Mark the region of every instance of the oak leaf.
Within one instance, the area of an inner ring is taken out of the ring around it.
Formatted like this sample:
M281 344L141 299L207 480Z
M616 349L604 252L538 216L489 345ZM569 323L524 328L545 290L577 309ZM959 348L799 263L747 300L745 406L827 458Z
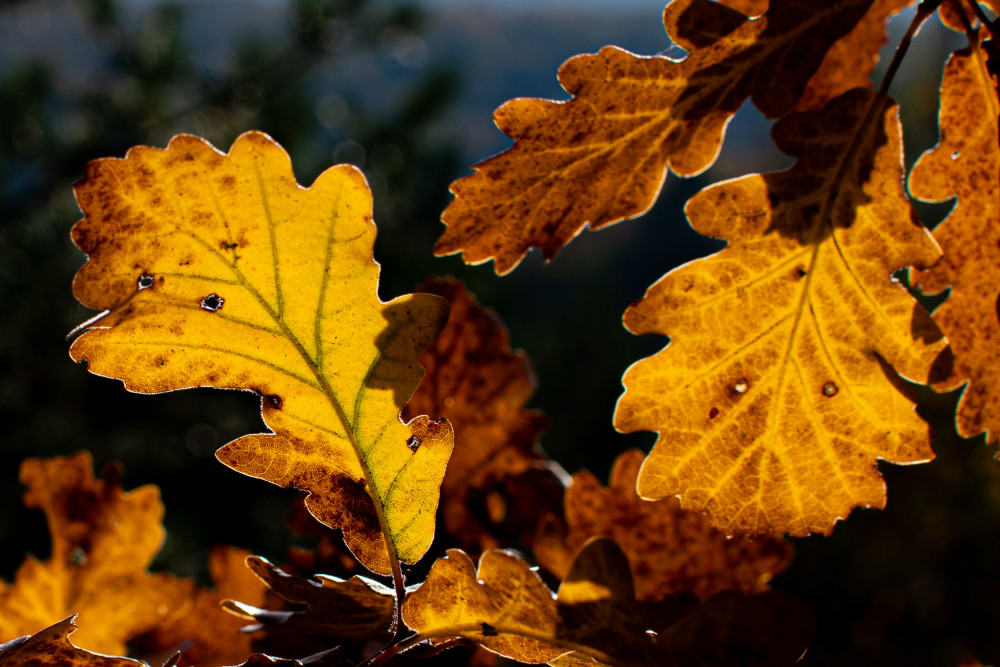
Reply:
M260 394L263 418L273 433L248 435L221 447L217 458L238 471L282 485L310 491L306 506L323 523L343 530L349 547L366 568L385 575L397 560L415 562L432 542L439 486L453 445L450 425L421 416L404 425L398 415L423 374L416 358L445 322L447 304L432 295L408 295L383 304L377 296L379 266L372 257L375 228L371 218L371 196L361 172L346 164L327 169L309 189L297 185L287 154L265 134L251 131L238 138L227 155L194 136L178 135L165 150L135 146L125 158L92 161L74 191L85 216L73 229L73 240L90 257L74 279L74 294L85 306L109 312L87 324L69 351L75 360L87 360L92 373L121 379L129 391L152 393L201 386L250 390Z
M147 667L145 663L125 657L115 657L91 652L76 646L67 637L76 630L74 615L30 635L21 637L0 644L0 663L5 667L44 667L50 665L54 667Z
M151 574L146 571L162 544L165 535L162 527L163 507L156 486L144 486L125 493L122 489L120 468L107 467L103 481L94 479L90 454L82 452L71 457L24 460L20 472L20 481L28 487L24 499L26 507L42 509L47 517L52 546L51 557L43 563L29 555L17 571L13 584L0 590L0 642L36 632L76 613L83 625L74 637L76 645L89 650L112 655L124 655L129 641L185 612L195 587L168 574Z
M795 108L830 47L853 30L869 9L873 0L824 1L775 0L762 17L752 20L732 8L706 0L674 0L664 10L664 25L672 41L690 53L681 62L665 57L641 57L615 47L571 58L559 68L559 82L572 99L560 102L537 99L514 99L501 106L493 115L497 126L515 142L509 150L475 165L476 172L451 184L455 197L441 217L447 226L434 251L440 255L462 252L468 264L494 260L498 275L512 270L531 246L538 246L549 260L587 225L594 230L646 212L655 200L669 168L683 176L698 174L710 166L718 155L726 125L748 97L768 118L778 118Z
M997 310L998 289L994 271L1000 264L1000 233L996 230L1000 217L1000 148L998 144L998 106L994 79L987 70L985 51L978 45L953 54L946 64L941 89L940 144L922 155L910 174L909 187L912 196L929 201L942 201L957 196L957 205L933 233L943 249L944 257L933 268L913 274L912 280L926 292L939 292L951 286L949 298L934 312L934 318L948 337L951 348L941 362L950 374L937 384L938 388L951 388L967 379L970 383L960 399L956 419L958 432L967 438L987 430L994 438L1000 430L1000 351L997 347L1000 331Z
M188 611L174 620L158 627L151 633L132 643L137 649L133 655L162 653L169 650L181 650L181 656L176 664L182 667L212 667L237 664L252 653L251 636L239 632L244 623L225 612L220 603L226 598L237 598L260 606L264 601L265 586L246 568L245 561L251 555L246 550L227 546L215 546L209 553L209 571L215 589L198 589Z
M593 474L586 471L575 473L565 496L565 511L568 534L541 540L533 549L541 565L561 578L565 577L576 554L592 536L612 537L629 559L637 600L654 600L688 589L702 599L725 589L759 593L768 589L767 582L790 563L793 551L789 543L777 538L762 536L756 539L739 536L729 538L711 526L707 517L681 508L677 498L671 497L656 501L641 500L636 492L636 482L644 454L638 450L629 450L619 455L612 468L608 488L604 488Z
M449 319L441 333L421 354L420 363L426 370L426 375L406 407L404 415L432 414L446 417L455 430L456 442L441 488L441 513L445 530L460 539L463 547L483 550L500 546L497 523L507 519L507 503L501 496L506 480L544 466L544 460L535 443L550 421L542 412L524 409L535 390L535 376L525 352L511 350L508 333L496 314L480 305L458 280L432 279L416 290L444 297L450 304ZM474 515L474 507L485 502L504 505L490 517ZM543 506L535 504L530 513L542 519L545 514ZM534 526L514 526L525 533L532 533Z
M771 133L779 149L800 159L791 169L773 174L748 176L712 186L689 200L685 212L698 232L730 241L727 249L669 272L626 312L624 321L630 332L669 334L671 341L665 350L632 366L622 379L626 389L616 409L615 426L622 431L657 430L658 440L639 473L638 493L651 500L678 494L685 509L707 511L714 525L727 532L826 533L855 506L884 507L885 486L875 467L878 458L901 464L932 459L929 428L916 415L911 401L895 387L895 372L916 381L927 380L933 360L946 343L926 312L890 277L895 268L932 265L940 254L930 235L920 224L902 190L900 135L895 103L857 88L833 101L821 111L793 114L776 123Z
M435 562L425 583L407 598L403 608L404 621L418 632L415 639L434 643L464 636L501 655L525 662L548 662L562 666L592 664L640 665L659 664L736 664L735 659L751 657L769 665L793 665L811 640L812 621L807 607L801 602L770 593L762 595L724 594L700 603L690 594L675 595L654 603L635 600L628 559L611 539L592 539L579 554L554 599L528 564L512 553L496 550L485 552L476 571L470 559L457 549ZM711 640L698 648L687 633Z
M394 610L393 590L367 578L356 576L346 580L322 574L306 578L288 574L262 557L254 556L247 559L247 567L281 599L291 604L292 609L282 610L261 609L259 601L248 604L242 600L226 600L225 609L243 621L252 620L256 625L245 626L244 631L264 630L267 634L266 644L269 650L280 647L301 652L302 647L315 645L317 651L334 638L338 641L355 643L374 642L384 645L391 637L390 628Z

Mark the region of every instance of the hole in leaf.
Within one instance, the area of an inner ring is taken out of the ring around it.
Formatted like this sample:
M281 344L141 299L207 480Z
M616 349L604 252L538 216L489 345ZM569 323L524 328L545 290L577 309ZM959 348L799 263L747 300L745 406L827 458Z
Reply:
M734 391L740 394L745 393L748 389L749 385L747 380L744 378L740 378L742 379L737 380L733 387Z
M709 419L713 419L718 416L720 410L716 407L712 407L709 412L708 417L709 415Z
M266 395L264 398L268 401L273 408L279 410L282 408L283 402L282 398L277 395Z
M957 160L960 156L960 151L955 150L951 155L951 159L953 160Z
M832 397L837 394L839 390L837 386L832 382L826 382L823 386L822 393L827 397Z
M141 290L147 289L153 286L154 282L154 277L149 274L143 273L137 280L138 289Z
M415 436L411 436L406 443L411 451L416 452L421 443L422 443L421 439Z
M215 312L221 309L225 301L222 297L214 293L212 293L202 299L200 304L202 308L211 312Z

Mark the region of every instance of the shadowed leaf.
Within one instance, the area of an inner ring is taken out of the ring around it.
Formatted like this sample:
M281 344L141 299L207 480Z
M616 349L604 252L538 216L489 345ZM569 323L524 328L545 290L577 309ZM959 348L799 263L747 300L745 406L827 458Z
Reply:
M247 551L233 547L218 546L211 549L208 566L215 589L202 589L197 592L190 610L175 621L161 625L149 635L134 643L141 651L141 655L162 653L173 650L182 651L177 664L181 667L213 667L235 664L252 654L251 637L240 632L243 622L229 614L222 608L221 601L227 598L236 598L258 605L263 604L265 587L243 564L249 555Z
M714 596L701 605L691 594L674 595L657 602L636 601L628 560L612 540L602 538L591 540L580 552L560 588L556 601L525 562L509 552L492 550L482 556L478 573L464 553L452 549L447 558L436 561L426 582L406 599L403 610L404 621L419 632L417 637L433 643L464 636L499 654L524 662L550 661L561 666L594 664L641 665L752 664L793 665L811 641L812 621L808 606L779 594ZM700 647L688 634L707 640ZM747 658L759 662L741 663Z
M903 463L932 459L929 430L896 384L894 371L917 382L928 379L933 359L946 344L927 314L890 275L898 267L931 265L940 256L932 237L918 222L901 188L901 157L895 104L858 89L831 102L823 111L791 115L775 124L772 135L779 149L800 159L792 169L764 176L753 175L711 186L688 201L686 211L692 226L702 234L727 239L730 245L716 255L689 263L667 274L624 314L630 332L668 334L672 340L665 350L630 367L623 379L626 390L617 407L614 424L621 431L657 430L659 438L638 476L638 494L654 500L678 493L685 509L707 511L713 524L726 532L826 533L855 506L884 507L885 486L875 467L877 459Z
M535 378L529 361L523 352L510 350L508 332L495 314L479 305L459 281L436 279L423 284L417 291L439 295L450 302L450 318L441 333L419 358L427 373L404 411L404 416L423 414L439 415L448 419L455 431L456 443L441 489L441 509L445 530L460 539L465 547L474 546L479 551L500 546L493 523L473 514L474 501L500 489L506 479L543 465L544 460L534 444L549 422L543 413L523 408L535 391ZM536 505L533 513L542 514L542 508ZM533 526L521 526L529 534Z
M275 635L280 635L292 645L306 643L311 637L326 638L334 637L351 642L373 641L383 644L391 638L389 632L394 606L393 591L374 581L357 576L345 580L326 575L305 578L289 575L263 558L254 556L248 559L247 565L254 574L281 598L297 608L304 606L304 610L282 610L274 611L257 608L259 604L230 600L225 603L226 610L242 619L255 621L269 636L269 644L276 643Z
M218 459L242 473L311 492L306 502L311 512L329 526L343 529L348 545L366 568L388 574L394 555L409 563L421 558L432 540L439 485L453 444L450 425L421 416L404 425L398 414L423 375L417 357L445 322L447 304L432 295L409 295L382 304L377 295L379 267L371 257L375 231L371 218L371 195L359 170L345 164L327 169L309 189L297 185L286 153L266 135L253 131L239 137L227 155L198 138L179 134L165 150L135 146L125 158L91 161L75 193L85 216L73 229L73 240L90 257L74 279L74 293L83 304L109 313L88 325L70 349L74 360L87 360L92 373L122 379L129 391L152 393L201 386L251 390L261 395L263 419L274 433L245 436L219 449Z
M565 511L568 534L541 540L534 548L540 564L561 578L568 572L574 556L592 536L612 537L628 557L638 600L656 600L680 591L689 590L702 599L722 590L761 592L768 589L767 582L790 563L793 551L790 543L771 537L753 539L742 537L729 538L711 526L707 517L681 508L677 498L671 497L656 501L641 500L636 493L636 480L644 455L640 450L630 450L620 454L612 469L608 488L604 488L593 474L585 471L575 474L565 496Z
M515 141L512 148L477 165L475 173L451 184L455 198L441 217L447 228L435 248L437 254L463 253L467 264L494 260L498 275L512 270L531 246L538 246L549 260L587 225L594 230L643 213L653 204L669 168L679 175L696 175L710 166L719 152L726 124L749 97L768 118L780 117L795 108L829 47L851 31L872 4L872 0L850 0L843 2L775 0L763 17L753 20L726 6L706 0L676 0L665 7L664 24L672 41L690 53L680 62L664 57L639 57L616 47L606 47L597 54L575 56L560 67L559 82L573 98L564 102L536 99L514 99L501 106L493 116L498 127Z
M71 616L30 636L23 637L0 644L0 663L5 667L43 667L51 665L53 667L146 667L145 663L127 658L96 654L76 646L69 640L68 635L76 631L75 616Z
M1000 432L1000 348L1000 322L997 315L998 288L994 271L1000 264L1000 231L1000 149L998 145L998 111L995 84L986 67L986 52L979 47L956 52L947 63L941 88L940 143L921 157L910 175L909 186L912 196L929 201L943 201L957 195L957 204L949 216L933 232L945 255L933 268L913 274L912 279L926 292L939 292L951 286L949 298L934 312L934 318L948 337L952 349L941 360L950 372L937 388L950 388L968 379L969 383L958 405L957 430L966 438L988 430L993 438Z
M193 583L165 574L149 574L146 570L163 543L164 533L162 526L163 509L157 487L144 486L127 493L122 490L120 469L108 467L104 481L94 479L90 454L83 452L69 458L27 459L21 466L20 481L28 487L24 499L26 507L42 509L47 516L52 545L52 556L44 563L29 555L17 571L13 584L0 590L0 642L35 632L71 615L78 614L82 627L74 636L76 644L86 649L113 655L126 654L126 642L186 612L194 589ZM62 637L70 631L64 628L55 634Z

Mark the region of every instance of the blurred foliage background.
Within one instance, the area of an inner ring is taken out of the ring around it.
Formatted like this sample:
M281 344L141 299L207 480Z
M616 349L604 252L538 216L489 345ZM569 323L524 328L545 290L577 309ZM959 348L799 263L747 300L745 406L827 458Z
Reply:
M288 545L309 542L290 533L286 519L295 494L236 474L213 460L214 449L240 435L262 429L256 398L248 393L195 390L152 397L127 394L118 382L90 376L66 357L65 334L90 316L70 295L72 275L85 259L66 234L79 215L70 189L88 159L122 156L132 144L164 145L178 131L199 134L223 150L245 129L266 130L290 152L300 182L308 184L329 164L352 161L363 169L374 191L383 299L409 291L430 275L457 275L510 325L514 346L526 349L537 369L540 387L532 405L547 412L554 423L540 445L570 472L585 466L604 479L616 454L629 447L650 448L652 434L620 435L609 425L625 367L662 347L667 339L631 336L620 326L620 313L666 270L722 247L692 232L681 214L684 200L709 182L789 164L766 139L767 123L748 107L732 122L720 162L700 179L669 178L660 202L646 216L576 240L549 266L533 253L508 277L432 254L449 182L507 143L489 122L491 109L513 96L564 97L553 76L562 59L612 43L649 55L669 49L659 21L662 2L643 0L623 8L563 5L530 8L483 2L420 5L386 0L286 0L164 3L153 0L42 0L0 3L0 416L0 577L9 581L27 551L44 558L49 548L42 513L23 510L16 470L23 458L91 450L98 468L115 459L126 464L126 489L149 482L160 486L167 509L168 540L154 567L205 580L206 550L214 543L238 544L280 562ZM937 431L935 463L909 467L881 466L889 484L889 508L884 512L859 510L831 536L797 540L797 560L774 585L814 604L820 635L804 664L955 665L967 655L1000 662L1000 466L982 440L962 441L953 434L953 397L922 392L921 411ZM944 55L962 40L932 24L921 35L893 91L902 100L909 164L936 141L936 89ZM946 205L919 209L931 226L947 212Z

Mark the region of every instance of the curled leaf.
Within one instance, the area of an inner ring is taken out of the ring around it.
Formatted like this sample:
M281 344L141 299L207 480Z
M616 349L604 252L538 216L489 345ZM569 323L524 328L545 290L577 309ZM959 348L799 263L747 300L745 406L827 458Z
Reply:
M75 615L28 636L20 637L0 645L0 663L5 667L98 667L146 667L145 663L125 657L115 657L91 652L76 646L67 637L76 630Z

